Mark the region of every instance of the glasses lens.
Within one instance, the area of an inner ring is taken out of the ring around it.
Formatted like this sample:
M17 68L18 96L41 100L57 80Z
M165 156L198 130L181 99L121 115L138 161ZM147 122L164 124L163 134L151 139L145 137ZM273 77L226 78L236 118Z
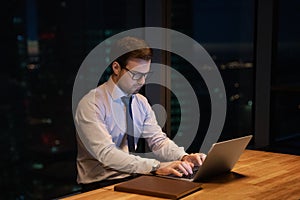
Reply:
M135 80L138 80L142 78L143 74L139 73L137 73L133 74L133 77L131 77Z
M132 79L137 80L141 79L143 77L146 79L149 77L150 73L135 73L134 75L133 73Z

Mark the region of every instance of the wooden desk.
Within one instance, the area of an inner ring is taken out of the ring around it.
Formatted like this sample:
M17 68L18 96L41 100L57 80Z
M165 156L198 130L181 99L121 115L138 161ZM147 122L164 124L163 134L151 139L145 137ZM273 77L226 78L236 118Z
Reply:
M262 199L267 200L276 199L285 200L289 199L298 200L300 199L300 156L259 151L249 150L245 150L238 162L235 166L232 173L218 177L202 185L203 189L188 196L182 199L186 200L207 199L211 200L216 199L228 199L232 200L236 199L251 200L258 200ZM153 197L113 191L113 186L109 186L104 188L64 198L64 200L126 200L145 200L162 199Z

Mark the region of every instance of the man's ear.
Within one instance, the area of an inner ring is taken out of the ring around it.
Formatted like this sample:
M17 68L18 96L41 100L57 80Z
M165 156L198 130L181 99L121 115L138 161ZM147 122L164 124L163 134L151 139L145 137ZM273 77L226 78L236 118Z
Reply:
M119 75L121 71L121 67L119 63L115 61L112 63L112 66L113 74L117 76Z

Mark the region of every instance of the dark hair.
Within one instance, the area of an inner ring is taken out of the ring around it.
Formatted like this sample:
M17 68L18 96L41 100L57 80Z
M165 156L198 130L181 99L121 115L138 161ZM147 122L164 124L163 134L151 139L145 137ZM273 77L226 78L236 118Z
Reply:
M112 47L111 52L111 60L119 63L121 67L125 67L127 64L129 59L136 58L142 59L144 60L148 60L152 59L152 56L153 52L151 48L149 46L144 40L134 37L132 37L128 36L121 39L116 42ZM112 57L118 55L122 55L115 59L113 58Z

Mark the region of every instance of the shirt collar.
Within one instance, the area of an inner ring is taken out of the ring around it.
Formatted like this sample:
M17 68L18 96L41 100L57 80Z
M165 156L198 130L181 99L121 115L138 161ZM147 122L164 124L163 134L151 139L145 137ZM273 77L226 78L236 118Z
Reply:
M128 95L122 91L114 82L112 79L112 78L111 76L107 82L108 90L113 100L121 99L121 97L126 96Z

